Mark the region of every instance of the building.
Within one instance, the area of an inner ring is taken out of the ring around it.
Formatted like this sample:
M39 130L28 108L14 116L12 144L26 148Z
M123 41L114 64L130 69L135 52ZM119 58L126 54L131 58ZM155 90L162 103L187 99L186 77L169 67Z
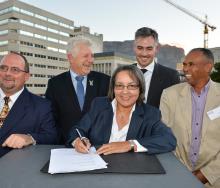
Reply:
M31 76L26 85L30 91L38 95L44 95L47 85L48 79L69 69L69 64L66 55L66 48L68 40L72 37L76 37L82 35L93 43L93 52L102 52L103 44L103 36L98 34L91 34L89 28L84 26L80 27L74 27L74 23L73 21L49 12L23 2L15 0L8 0L0 3L0 57L11 51L21 52L27 59L30 65L30 70Z
M103 35L101 34L96 34L98 33L91 34L90 31L89 27L81 26L79 27L75 27L74 30L74 37L83 36L83 38L85 38L91 41L92 45L93 53L99 53L103 52Z
M100 72L102 72L106 74L111 76L113 72L118 66L123 65L133 64L136 61L130 57L126 55L114 52L104 52L102 53L98 53L94 54L95 59L93 67L93 70Z
M216 47L214 48L210 48L210 49L212 52L214 56L215 63L220 62L220 47Z

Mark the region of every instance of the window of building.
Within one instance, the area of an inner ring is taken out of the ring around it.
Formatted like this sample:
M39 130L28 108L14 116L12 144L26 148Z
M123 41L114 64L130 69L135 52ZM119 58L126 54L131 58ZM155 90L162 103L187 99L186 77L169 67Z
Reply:
M47 27L37 24L34 25L36 26L34 27L39 28L43 30L47 30Z
M35 35L33 33L21 30L20 29L20 34L33 37Z
M60 22L60 26L62 26L66 28L70 28L70 26L64 23Z
M0 30L0 35L3 35L8 34L8 30L2 30L1 32Z
M33 56L33 53L26 52L22 52L22 50L20 53L25 56Z
M20 41L20 44L23 45L29 46L33 46L33 43L28 42L24 41Z
M28 21L24 20L23 21L21 18L20 23L30 26L33 26L34 24Z
M38 34L34 34L34 37L41 39L46 40L46 36L43 36Z
M61 31L58 33L61 34L61 35L69 37L69 34Z
M8 54L8 51L2 51L1 53L0 51L0 55L2 55L3 56Z
M59 52L66 54L66 50L60 49L59 48Z
M27 15L31 16L35 16L34 15L32 12L22 9L20 9L20 12Z
M62 44L67 45L67 42L65 41L59 40L59 43Z
M48 69L57 69L59 67L55 66L47 66Z
M48 30L49 32L58 33L58 31L54 29L50 28L48 28Z
M35 14L35 17L45 21L47 20L47 18L41 15Z
M9 22L8 19L4 19L6 20L0 20L0 25L7 24Z
M48 47L47 48L48 50L58 52L58 48Z
M48 37L48 39L47 37L48 41L54 42L58 43L58 40L54 38Z
M59 24L58 21L48 18L48 22L50 22L54 24L58 24L57 25Z

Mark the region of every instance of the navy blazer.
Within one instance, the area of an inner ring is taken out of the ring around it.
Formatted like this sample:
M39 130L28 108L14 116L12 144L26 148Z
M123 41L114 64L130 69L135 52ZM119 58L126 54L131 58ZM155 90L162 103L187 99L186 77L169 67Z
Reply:
M179 74L176 70L166 67L157 63L156 62L154 69L150 83L150 85L148 94L147 103L158 108L159 108L160 100L162 93L164 89L176 84L180 83L180 79Z
M48 100L42 98L31 93L25 88L16 101L9 112L9 113L4 122L3 126L0 130L0 145L2 145L5 140L12 134L30 134L36 140L37 144L55 144L57 141L57 133L50 103ZM11 150L9 148L4 148L0 146L0 156Z
M179 73L175 70L162 65L157 63L155 63L154 70L151 79L148 93L147 104L149 104L158 108L159 108L160 100L162 93L164 89L176 84L180 83ZM136 65L138 64L133 64Z
M142 103L141 106L137 104L131 118L130 124L127 135L126 140L135 139L142 145L148 149L149 154L166 152L174 150L176 145L176 140L170 129L165 125L161 121L161 116L160 111L156 108L147 104ZM84 116L77 126L72 128L67 144L69 147L73 141L78 137L78 135L75 129L77 127L83 136L89 138L92 145L101 145L109 142L110 137L111 133L113 118L113 111L111 101L106 97L99 97L94 99L92 103L91 108L88 113Z
M68 134L72 126L77 123L82 117L89 109L92 101L95 97L102 96L106 96L108 91L109 84L110 78L109 76L98 72L92 71L88 74L87 79L87 84L84 104L82 112L79 105L77 96L71 78L70 71L67 71L49 80L48 85L45 96L52 102L52 106L53 112L58 130L59 136L59 143L64 144L67 140Z

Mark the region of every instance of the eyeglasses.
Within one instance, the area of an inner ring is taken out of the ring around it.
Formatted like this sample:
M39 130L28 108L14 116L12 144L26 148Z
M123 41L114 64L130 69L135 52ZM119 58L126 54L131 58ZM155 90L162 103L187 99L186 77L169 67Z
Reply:
M0 65L0 72L7 72L9 69L11 73L14 74L20 74L18 73L23 72L27 73L27 71L23 70L19 69L21 68L15 67L9 67L5 65Z
M117 90L124 90L124 88L127 88L129 90L137 90L139 87L139 85L135 84L130 84L126 86L121 84L115 84L115 87L113 87Z

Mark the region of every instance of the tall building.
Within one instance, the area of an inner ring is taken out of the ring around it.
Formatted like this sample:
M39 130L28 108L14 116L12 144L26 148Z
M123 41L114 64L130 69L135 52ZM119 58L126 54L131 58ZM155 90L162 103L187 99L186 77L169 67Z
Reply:
M100 72L102 72L110 76L111 76L113 72L118 66L125 65L133 64L136 61L129 56L122 54L114 52L104 52L102 53L98 53L94 54L95 59L93 67L93 70Z
M68 69L69 64L67 63L66 52L66 44L70 37L73 37L74 33L74 22L65 18L61 17L49 12L22 2L15 0L11 0L0 3L0 55L4 55L11 51L19 52L26 56L29 62L30 66L31 77L27 83L27 88L34 93L41 95L45 93L45 91L48 79Z
M26 56L29 63L31 76L26 85L29 90L34 93L40 95L44 95L47 85L48 79L69 69L69 64L66 55L66 48L68 40L72 37L76 37L82 35L91 40L94 53L95 52L102 52L103 44L103 36L98 34L91 34L89 28L84 26L78 27L74 27L74 23L73 21L49 12L23 2L15 0L8 0L0 3L0 57L11 51L19 52Z

